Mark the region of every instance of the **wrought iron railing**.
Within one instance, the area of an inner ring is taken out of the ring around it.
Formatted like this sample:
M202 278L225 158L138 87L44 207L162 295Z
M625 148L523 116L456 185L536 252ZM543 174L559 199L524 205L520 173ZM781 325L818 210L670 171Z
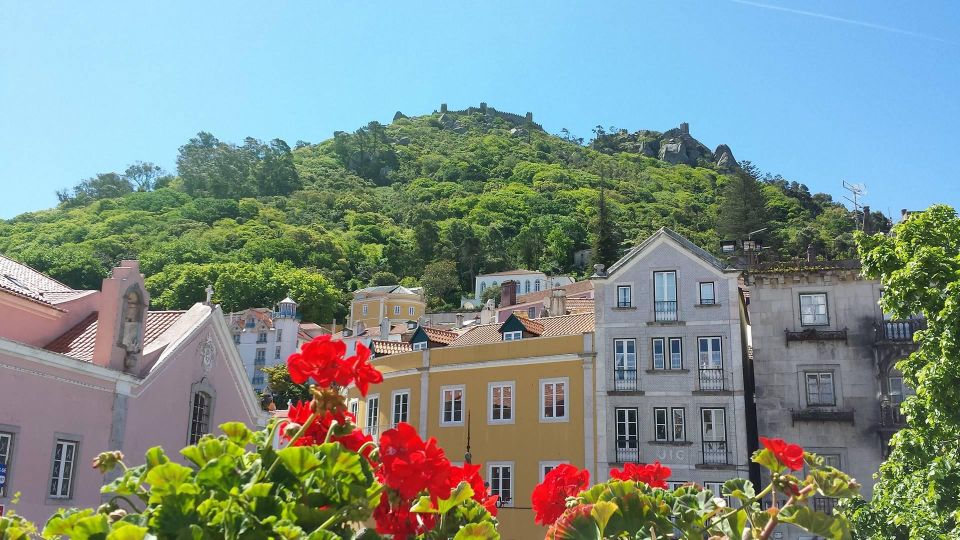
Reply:
M878 338L888 341L899 342L913 342L914 334L919 330L923 330L927 328L927 323L925 319L917 318L918 319L896 320L885 320L878 324Z
M906 423L905 418L901 410L899 402L892 400L886 395L881 399L880 408L880 426L889 429L898 429L904 427Z
M638 370L634 369L616 369L614 375L614 389L617 391L635 391L639 389Z
M699 389L702 391L720 391L724 390L724 372L722 368L699 368Z
M639 440L636 438L617 438L616 443L616 454L615 458L617 463L638 463L640 454L639 447Z
M831 515L838 501L836 498L824 497L813 497L813 509L816 511Z
M655 321L676 321L678 318L678 305L677 301L655 301Z
M727 441L702 441L702 463L708 465L725 465L729 463Z

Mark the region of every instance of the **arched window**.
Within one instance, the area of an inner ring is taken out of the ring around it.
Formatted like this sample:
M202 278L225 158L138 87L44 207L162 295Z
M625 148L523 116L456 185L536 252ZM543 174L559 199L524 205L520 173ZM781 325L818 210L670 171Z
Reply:
M529 279L525 281L525 285L524 290L525 293L529 293L531 289L531 283Z
M480 291L481 293L484 292L487 287L486 282L481 282L480 285Z
M538 279L534 281L535 291L540 291L541 289L541 283L539 279Z
M211 420L213 417L213 411L215 402L216 392L212 385L208 383L206 377L199 382L193 384L191 388L190 413L189 422L188 444L196 444L203 435L210 433Z

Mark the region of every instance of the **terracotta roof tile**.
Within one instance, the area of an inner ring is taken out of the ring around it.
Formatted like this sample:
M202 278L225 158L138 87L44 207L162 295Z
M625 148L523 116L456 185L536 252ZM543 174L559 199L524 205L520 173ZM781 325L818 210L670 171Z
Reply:
M588 312L594 311L594 304L595 300L591 298L567 298L566 303L566 308L569 313Z
M447 345L453 342L458 336L457 332L450 331L437 328L423 326L422 327L430 341Z
M593 282L589 280L584 280L559 287L564 290L569 298L574 295L582 295L590 292L594 290ZM529 293L520 296L516 299L518 304L540 301L548 299L553 289L546 289L546 290Z
M84 293L86 291L78 291L26 265L0 255L0 290L43 304L51 306Z
M393 354L397 354L405 352L409 352L413 350L412 344L408 342L395 341L371 340L371 346L374 352L377 356L381 356Z
M80 360L89 362L93 361L94 349L98 324L98 312L93 312L82 321L47 345L45 349ZM149 345L171 327L186 312L182 311L148 311L144 335L143 346Z
M545 330L544 325L541 321L524 317L518 317L521 323L527 331L538 336L543 334L544 330Z
M543 330L539 337L553 337L567 335L575 335L594 331L595 325L594 313L592 311L566 315L528 320L520 318L521 322L533 322L542 326ZM499 330L503 323L494 323L490 324L480 325L471 328L454 340L451 346L460 346L502 342L502 337Z

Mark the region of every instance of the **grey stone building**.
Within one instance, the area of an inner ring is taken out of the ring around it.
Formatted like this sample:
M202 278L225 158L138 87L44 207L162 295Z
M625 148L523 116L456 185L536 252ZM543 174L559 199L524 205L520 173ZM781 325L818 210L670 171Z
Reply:
M892 321L885 318L878 303L881 293L879 281L862 278L858 261L815 262L760 265L745 277L749 290L750 331L752 335L752 371L755 378L755 407L759 435L797 442L853 476L863 485L863 496L870 497L874 475L885 455L886 440L902 424L898 408L906 389L893 364L911 352L913 332L922 326L922 321ZM831 499L814 499L816 509L829 511L835 502ZM805 538L785 529L786 538Z
M678 483L693 481L717 491L725 479L748 476L752 419L748 418L744 389L745 339L742 298L738 285L739 271L731 268L671 230L663 228L630 251L605 272L600 268L594 276L597 353L597 449L599 481L605 479L608 469L629 462L652 462L656 459L673 470L671 480Z

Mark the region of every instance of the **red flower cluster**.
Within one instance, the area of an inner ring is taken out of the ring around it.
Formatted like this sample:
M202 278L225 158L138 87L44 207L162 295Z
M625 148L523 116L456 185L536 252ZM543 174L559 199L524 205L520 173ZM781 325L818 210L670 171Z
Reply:
M667 489L666 479L670 476L671 472L670 468L662 466L658 460L651 464L638 464L626 463L622 471L615 468L610 470L610 476L615 479L626 481L639 481L647 484L652 487Z
M463 481L469 482L474 491L473 498L484 506L492 515L496 515L496 496L490 496L479 473L480 466L468 464L458 467L452 465L433 437L424 442L411 425L401 422L396 428L385 431L380 438L379 452L381 465L377 472L378 479L387 487L374 514L377 531L382 534L392 534L396 540L403 540L411 536L425 532L433 527L433 518L426 514L413 514L408 511L418 497L426 493L434 501L448 499L453 489Z
M370 349L357 341L355 355L345 359L346 346L341 340L331 340L330 334L315 338L303 346L300 352L292 354L287 361L289 374L292 381L298 384L304 384L310 379L314 380L318 386L326 388L334 384L344 388L354 382L362 395L366 396L370 384L382 383L383 375L369 363Z
M587 488L589 484L589 471L585 470L581 471L574 466L567 464L561 464L545 475L543 482L536 486L532 494L532 507L536 513L535 522L544 525L552 525L566 511L566 499L576 495Z
M307 428L301 437L292 443L293 446L307 446L323 444L327 439L327 435L331 428L335 429L328 439L332 442L338 442L347 448L355 452L359 452L362 446L373 439L356 428L355 417L349 412L342 410L332 411L326 411L315 419ZM282 438L288 441L295 435L287 431L295 431L309 420L311 413L311 402L299 402L290 407L287 414L287 420L282 422L279 427ZM368 456L372 450L372 444L363 451L364 455Z
M804 464L804 452L803 448L795 444L788 444L782 439L770 439L763 437L758 438L765 448L772 452L779 462L794 471L802 469Z

